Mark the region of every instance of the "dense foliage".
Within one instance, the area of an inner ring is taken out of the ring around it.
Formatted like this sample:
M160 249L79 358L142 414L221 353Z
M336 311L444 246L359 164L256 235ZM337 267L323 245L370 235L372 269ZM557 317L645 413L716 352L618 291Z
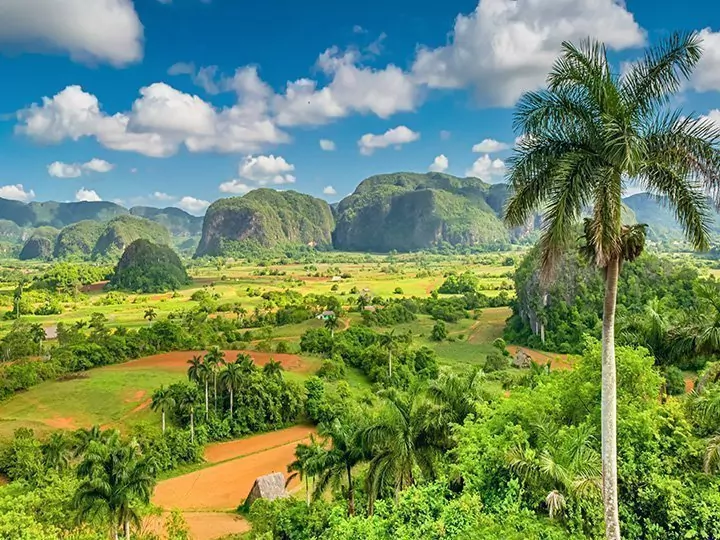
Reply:
M125 250L116 267L109 284L111 288L130 291L151 292L163 292L169 290L176 290L189 282L189 278L182 262L174 251L166 245L155 244L147 240L139 239L130 244Z

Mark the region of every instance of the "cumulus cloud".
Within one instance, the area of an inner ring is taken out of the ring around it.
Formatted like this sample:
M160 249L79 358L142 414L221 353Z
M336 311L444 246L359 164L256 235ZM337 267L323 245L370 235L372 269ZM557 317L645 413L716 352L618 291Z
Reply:
M36 198L33 189L25 190L23 184L15 184L13 185L8 185L0 186L0 198L14 200L24 202L28 202Z
M157 191L150 196L153 198L159 201L171 201L175 199L175 197L166 193Z
M409 143L415 141L420 138L420 133L414 131L402 125L391 129L382 134L378 135L368 133L363 135L358 142L361 154L366 155L371 155L376 149L383 148L390 146L394 146L398 148L403 144Z
M334 141L326 139L320 139L319 144L322 150L327 151L333 151L336 149L336 145Z
M507 170L505 164L502 160L498 159L493 160L490 156L486 154L475 161L470 169L465 172L466 176L474 177L488 181L498 180L504 176Z
M68 53L73 60L88 63L106 62L116 66L120 66L139 61L143 54L143 27L134 8L132 0L3 0L0 19L0 50L41 52L52 51Z
M440 133L440 139L442 140L446 140L450 139L451 135L451 132L446 130L441 130Z
M699 32L699 37L703 40L702 44L703 54L690 80L690 86L695 90L701 92L720 90L720 32L714 32L709 28L705 28Z
M333 186L329 185L323 189L323 194L328 195L335 195L338 193L337 192Z
M541 87L552 64L558 54L562 40L578 41L590 35L601 40L611 49L619 50L642 45L645 41L645 33L621 0L480 0L474 12L468 15L457 15L449 44L436 48L420 48L411 69L417 80L433 88L473 88L480 106L512 106L525 91Z
M224 193L241 194L247 193L253 189L252 187L238 179L234 179L229 181L221 183L219 187L219 191Z
M497 141L493 139L484 139L484 140L476 144L472 147L472 151L476 153L493 153L498 152L509 149L510 147L508 144Z
M56 161L48 165L47 169L50 176L58 178L75 178L80 177L83 173L88 171L100 173L107 173L113 169L114 165L102 159L94 158L85 163L67 163Z
M200 214L204 212L210 204L210 202L205 200L200 199L189 196L184 196L174 205L192 214Z
M447 157L442 154L435 157L433 163L429 166L429 170L433 172L443 172L447 170L449 166L449 162Z
M102 200L100 196L93 190L88 190L82 187L75 193L75 201L92 202L97 202Z
M296 169L294 165L287 162L282 156L266 155L247 155L238 166L238 178L221 183L218 189L224 193L243 194L257 187L272 185L280 185L294 183L296 179L292 172Z

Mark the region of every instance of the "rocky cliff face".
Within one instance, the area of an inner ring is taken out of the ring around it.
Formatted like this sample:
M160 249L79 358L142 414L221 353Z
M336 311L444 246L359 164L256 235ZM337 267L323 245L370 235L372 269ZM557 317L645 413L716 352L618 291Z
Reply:
M292 191L281 192L269 189L257 189L244 196L218 200L208 208L203 224L202 238L196 252L196 256L229 254L245 245L257 245L265 247L288 245L329 245L334 224L332 212L329 205L323 200Z
M352 195L341 201L336 210L337 224L333 237L336 249L374 251L408 251L424 249L445 243L470 246L506 243L511 237L499 218L506 195L505 187L491 186L475 178L462 179L439 173L418 174L412 173L399 173L371 177L362 182Z

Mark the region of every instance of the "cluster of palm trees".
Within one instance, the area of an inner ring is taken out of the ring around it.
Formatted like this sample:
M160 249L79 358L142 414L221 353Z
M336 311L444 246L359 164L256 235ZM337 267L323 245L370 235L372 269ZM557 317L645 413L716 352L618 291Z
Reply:
M566 42L547 79L547 89L526 93L517 105L514 126L521 136L510 162L508 178L512 193L505 210L505 220L511 227L523 226L540 211L544 222L540 243L544 280L551 280L562 252L577 238L580 218L589 207L591 213L584 226L585 254L603 273L605 284L602 333L602 384L601 429L602 481L606 539L621 539L618 509L617 466L617 408L615 351L615 317L619 274L623 262L636 258L643 249L645 234L644 225L627 225L622 222L623 192L632 183L652 194L663 197L682 226L690 243L698 250L708 249L712 204L720 204L720 131L712 121L668 109L674 96L691 75L702 54L701 39L697 33L674 33L619 75L613 68L603 44L588 40L579 47Z
M445 373L426 388L416 387L405 393L393 389L380 393L386 405L377 416L370 416L364 413L350 418L339 418L319 427L320 439L312 438L309 444L299 444L296 449L296 459L288 468L291 475L288 481L298 476L306 482L307 503L321 496L329 486L339 488L347 502L349 516L356 513L356 491L354 471L359 464L367 464L365 486L368 513L373 514L375 499L398 495L401 491L417 482L416 470L426 479L434 478L439 457L452 446L449 427L454 423L462 423L469 414L476 413L478 404L482 399L480 384L482 372L477 370L461 374Z

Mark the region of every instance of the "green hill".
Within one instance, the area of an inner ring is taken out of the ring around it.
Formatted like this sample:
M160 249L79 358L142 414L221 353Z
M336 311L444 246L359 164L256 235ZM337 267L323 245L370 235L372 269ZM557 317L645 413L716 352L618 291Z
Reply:
M59 231L53 227L45 226L36 229L24 244L19 256L19 260L44 259L48 259L52 257L56 239Z
M334 221L330 206L323 200L293 191L278 191L264 188L252 191L242 197L236 197L218 200L209 207L204 218L202 236L195 256L229 254L246 245L257 245L265 247L288 245L330 245Z
M97 221L85 220L69 225L61 230L56 240L53 255L56 258L76 258L83 259L88 258L93 251L98 240L105 230L105 224Z
M118 263L109 284L111 288L130 291L149 292L163 292L169 290L175 290L189 282L189 278L183 265L177 254L168 246L155 244L145 239L138 239L128 245Z
M461 178L439 173L396 173L373 176L361 182L352 195L342 200L336 208L337 225L333 236L335 248L344 250L385 252L390 250L407 251L424 249L444 244L472 246L509 243L510 235L498 216L507 196L506 185L488 185L477 178Z
M189 237L199 236L202 231L203 217L194 216L178 208L170 207L161 209L143 206L137 206L130 209L130 214L134 216L141 217L158 223L166 227L173 237L185 239Z
M159 244L170 245L170 236L168 230L160 224L141 218L128 215L123 215L108 222L102 233L98 238L93 249L93 257L112 257L119 256L134 240L145 239Z

